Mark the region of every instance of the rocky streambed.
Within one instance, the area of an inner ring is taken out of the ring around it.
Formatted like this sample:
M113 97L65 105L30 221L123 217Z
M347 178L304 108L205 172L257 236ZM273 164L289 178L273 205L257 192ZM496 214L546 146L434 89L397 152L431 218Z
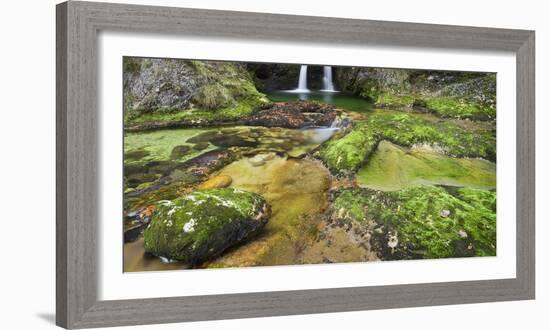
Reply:
M125 218L124 271L194 268L211 268L406 259L496 255L496 197L495 132L491 123L456 119L443 119L433 115L383 109L354 112L301 101L295 106L276 104L232 125L165 129L125 132L125 196L124 200Z

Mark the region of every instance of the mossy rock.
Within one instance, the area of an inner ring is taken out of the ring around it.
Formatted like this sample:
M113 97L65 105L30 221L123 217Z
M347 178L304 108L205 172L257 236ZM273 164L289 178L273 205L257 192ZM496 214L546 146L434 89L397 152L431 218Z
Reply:
M480 120L484 121L489 120L496 120L496 106L493 104L479 104L468 102L463 99L444 97L431 97L423 101L423 105L431 112L441 117L450 118Z
M390 111L378 111L368 116L366 121L355 124L349 133L341 137L334 137L326 142L321 146L317 155L334 174L348 174L356 172L360 167L368 162L368 158L375 150L380 141L387 140L398 145L408 147L426 144L449 156L458 157L483 158L494 162L496 158L496 129L467 129L455 123L439 119L435 120L426 118L419 114L413 114Z
M140 149L136 150L132 150L124 153L125 162L126 161L134 161L139 160L150 155L150 152L146 150Z
M193 192L186 196L170 201L162 201L158 202L150 224L144 232L144 247L146 252L172 260L177 260L192 265L214 258L230 247L246 241L258 234L267 222L270 215L270 207L260 195L231 188L220 188Z
M496 116L496 75L492 73L425 70L396 69L388 68L349 68L340 68L337 72L337 79L343 89L361 97L374 101L377 106L399 109L405 109L427 110L440 117L479 120L494 120Z
M172 159L180 159L190 153L191 147L187 145L179 145L177 146L176 146L172 149L170 157Z
M193 145L193 149L201 151L208 148L209 147L209 143L207 142L200 142Z
M210 61L199 61L176 59L151 59L125 58L124 85L124 103L125 111L124 115L125 129L132 131L160 128L210 126L226 122L231 122L244 119L252 114L254 110L270 104L268 98L256 89L252 77L248 72L245 65L237 63Z
M220 132L216 130L211 130L213 131L207 131L196 135L190 138L185 142L190 143L206 143L210 142L210 140L216 137L223 137L223 136Z
M358 223L370 223L372 230L371 245L381 259L390 260L479 256L496 256L496 192L467 188L461 188L449 190L440 187L422 186L392 192L385 192L367 189L349 189L339 192L333 204L332 216L334 220L350 221Z
M365 162L367 157L375 148L378 142L377 137L370 131L365 123L359 123L354 126L350 133L340 138L333 138L324 143L319 150L319 157L333 173L342 174L350 173L355 171Z

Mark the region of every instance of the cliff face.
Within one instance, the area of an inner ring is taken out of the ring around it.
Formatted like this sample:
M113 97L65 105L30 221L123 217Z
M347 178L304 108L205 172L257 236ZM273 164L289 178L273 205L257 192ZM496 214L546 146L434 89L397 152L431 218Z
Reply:
M173 59L161 59L124 57L124 107L126 114L131 117L136 117L144 114L163 113L175 113L191 109L212 110L235 107L241 102L254 103L261 103L265 101L265 96L257 91L250 75L243 64L211 61L200 61Z
M377 106L396 107L414 107L432 112L443 117L464 118L480 120L493 120L496 115L496 74L445 71L372 68L340 67L336 72L337 81L341 89L359 96L373 100Z

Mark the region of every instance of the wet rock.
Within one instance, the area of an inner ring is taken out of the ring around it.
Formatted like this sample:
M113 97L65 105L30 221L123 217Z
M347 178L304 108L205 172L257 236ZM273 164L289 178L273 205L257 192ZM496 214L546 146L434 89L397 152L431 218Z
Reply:
M164 174L170 171L173 167L177 165L177 162L173 161L167 161L169 160L165 161L152 161L147 163L145 167L147 168L148 173Z
M233 149L220 149L206 152L192 159L188 160L173 167L170 173L161 179L166 183L183 180L188 183L198 182L217 170L230 163L236 158L237 154Z
M131 226L125 227L124 230L124 241L125 243L130 242L137 240L142 233L144 229L144 225L141 223L136 223Z
M146 227L149 223L151 215L155 208L154 204L149 206L138 210L136 210L128 213L125 218L124 225L124 242L131 242L137 240L141 235Z
M255 147L259 144L256 141L247 139L237 135L223 135L219 136L214 136L209 142L218 147L222 147L226 148L231 147Z
M220 132L216 131L206 131L190 138L185 142L190 143L202 143L206 142L206 143L210 142L211 139L215 137L221 137L223 136Z
M224 188L230 186L232 182L232 178L230 176L226 175L220 175L213 177L199 185L198 189L201 190L216 188Z
M335 128L339 128L340 131L347 132L348 128L349 130L353 124L353 119L352 119L348 117L338 117L332 122L331 127Z
M127 164L124 164L124 175L127 176L138 173L147 172L147 168L141 163L131 163Z
M256 166L255 167L264 165L266 162L264 158L260 155L257 155L248 159L248 162L254 166Z
M192 265L208 260L223 253L226 249L251 239L259 233L267 222L270 215L270 207L260 195L231 188L222 188L198 191L171 201L162 201L158 203L149 225L144 233L144 250L159 257L176 260Z
M209 143L207 142L200 142L198 143L193 146L193 149L201 151L208 148L209 147Z
M297 101L295 102L277 103L270 107L262 110L256 113L247 120L247 124L251 125L271 127L298 128L314 126L330 126L336 117L336 112L333 107L324 103L307 101Z
M135 173L126 177L126 181L129 188L130 187L135 188L142 184L151 182L155 181L158 177L158 175L151 173L152 174L146 173Z
M191 147L187 145L180 145L176 146L172 149L170 158L173 159L178 159L188 154L191 149Z
M130 57L124 57L124 101L125 109L132 117L150 113L160 112L164 114L185 111L195 108L211 110L229 107L244 99L250 102L264 100L265 96L257 91L250 75L243 66L237 63L210 61L193 61L181 59L142 58Z
M149 155L150 153L149 151L145 150L134 150L124 153L124 156L125 160L139 160Z

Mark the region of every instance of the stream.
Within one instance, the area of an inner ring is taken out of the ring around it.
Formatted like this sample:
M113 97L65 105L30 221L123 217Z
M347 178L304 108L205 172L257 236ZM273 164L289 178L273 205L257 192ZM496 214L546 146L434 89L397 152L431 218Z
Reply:
M266 265L377 260L376 256L366 247L357 245L343 229L331 228L321 240L317 235L326 226L324 215L329 206L329 191L334 179L322 162L304 156L335 134L338 129L330 128L289 129L248 126L227 127L176 129L126 133L124 139L125 193L130 193L148 187L163 175L163 170L169 166L182 163L210 151L229 148L242 150L238 158L208 176L213 177L221 175L232 177L231 187L257 193L263 196L272 207L272 215L259 237L245 244L232 248L216 259L202 264L200 268L215 268ZM386 191L390 191L421 184L475 187L483 189L494 189L496 185L496 164L485 160L452 158L425 147L404 148L382 140L368 162L357 174L356 179L359 186ZM369 102L339 93L312 92L307 94L278 92L269 96L273 101L285 101L296 99L320 100L360 115L373 111ZM164 262L157 258L144 254L142 237L124 244L124 271L135 271L177 269L187 268L185 264ZM265 155L260 162L254 161L254 155ZM432 116L422 113L423 118Z

